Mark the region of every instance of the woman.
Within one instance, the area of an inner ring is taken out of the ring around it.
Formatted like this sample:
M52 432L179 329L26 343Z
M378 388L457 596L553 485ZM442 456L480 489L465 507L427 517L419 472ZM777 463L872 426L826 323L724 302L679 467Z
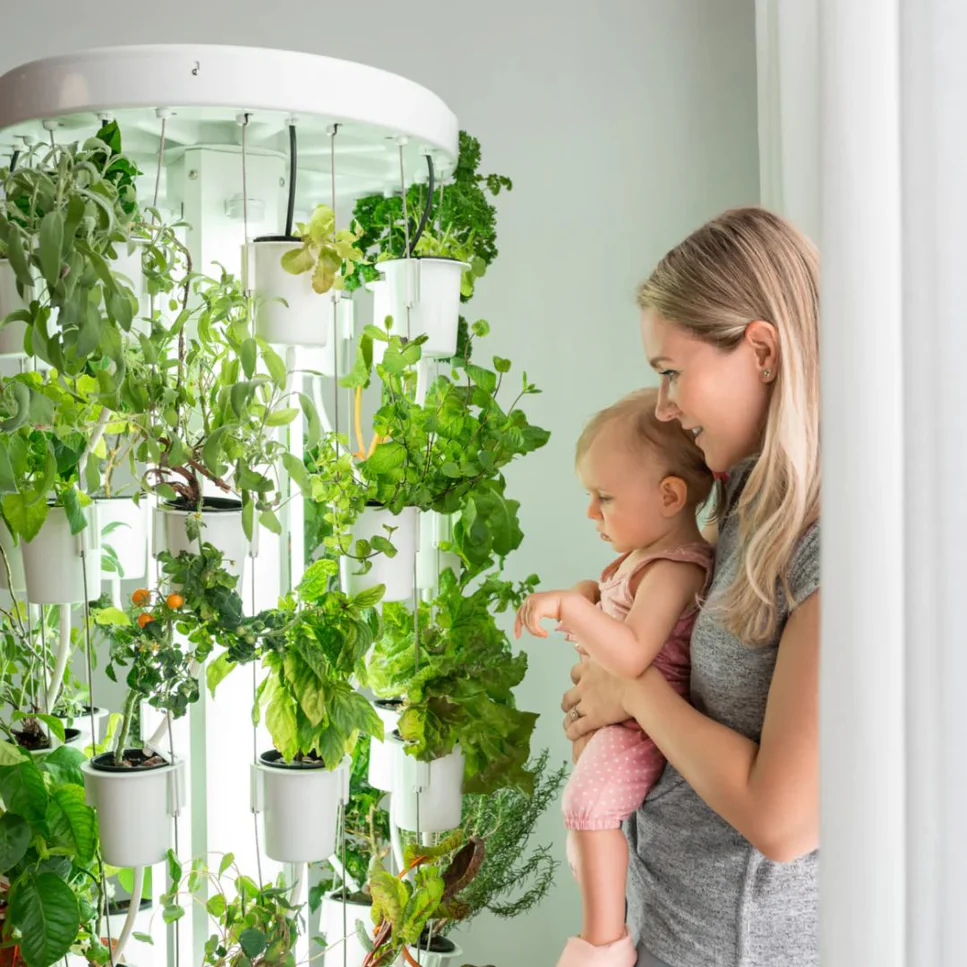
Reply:
M680 697L654 668L636 680L614 678L595 664L577 664L571 674L576 685L564 695L565 727L572 742L596 729L633 717L667 757L666 771L629 824L628 920L638 943L638 967L807 967L818 964L818 810L819 511L820 475L818 343L818 255L810 243L783 219L760 208L747 208L723 213L668 253L639 291L642 334L648 359L661 380L657 415L691 431L711 470L727 475L716 516L716 572L691 640L691 703Z

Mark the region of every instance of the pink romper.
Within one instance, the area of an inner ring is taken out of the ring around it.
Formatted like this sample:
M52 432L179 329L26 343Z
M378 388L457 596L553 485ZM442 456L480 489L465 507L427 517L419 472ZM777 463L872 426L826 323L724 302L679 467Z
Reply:
M566 828L573 830L615 829L639 807L650 789L660 776L665 764L664 756L633 718L621 724L602 728L595 733L583 751L571 775L563 796L563 809ZM692 543L679 548L654 554L643 559L626 573L616 573L628 555L624 555L607 567L601 577L599 606L606 614L623 621L630 611L634 600L632 589L644 569L658 559L697 564L707 570L706 590L714 561L714 550L705 543ZM690 637L698 611L697 603L684 612L653 663L680 695L688 696L690 675Z

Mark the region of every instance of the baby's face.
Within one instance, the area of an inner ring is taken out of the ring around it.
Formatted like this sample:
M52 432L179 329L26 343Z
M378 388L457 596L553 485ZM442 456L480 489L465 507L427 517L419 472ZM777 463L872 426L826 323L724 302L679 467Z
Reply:
M602 430L578 464L578 475L589 496L587 515L594 522L601 538L611 544L618 553L625 553L649 545L660 538L668 528L669 521L663 511L661 483L667 475L657 459L646 453L633 453L626 439L618 436L620 429L607 427Z

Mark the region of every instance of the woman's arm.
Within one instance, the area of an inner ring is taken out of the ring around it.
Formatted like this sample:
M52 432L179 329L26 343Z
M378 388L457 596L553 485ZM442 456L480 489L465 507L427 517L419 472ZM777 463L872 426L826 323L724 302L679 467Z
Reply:
M580 665L571 672L577 683L564 699L566 709L578 707L580 718L564 720L571 740L630 714L705 802L771 860L787 863L817 848L819 835L818 667L819 655L819 593L815 592L793 611L782 635L759 744L700 713L676 693L656 670L650 669L636 681L617 679L591 664Z
M539 637L547 637L540 621L546 618L556 619L591 658L613 674L636 678L650 665L668 639L681 616L695 601L705 583L706 571L697 565L663 560L651 564L644 572L637 587L632 607L624 622L609 616L584 597L574 592L541 592L531 596L521 606L514 633L519 637L522 628Z

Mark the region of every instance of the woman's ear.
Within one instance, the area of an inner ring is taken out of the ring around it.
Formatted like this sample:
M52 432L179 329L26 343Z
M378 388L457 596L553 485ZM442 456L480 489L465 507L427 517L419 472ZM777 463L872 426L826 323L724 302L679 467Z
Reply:
M756 366L764 382L772 382L778 373L779 353L779 344L778 333L774 325L762 320L754 320L748 324L745 331L744 338L753 352Z
M687 504L688 491L687 484L682 478L675 476L666 476L661 482L660 487L663 515L667 518L675 517Z

